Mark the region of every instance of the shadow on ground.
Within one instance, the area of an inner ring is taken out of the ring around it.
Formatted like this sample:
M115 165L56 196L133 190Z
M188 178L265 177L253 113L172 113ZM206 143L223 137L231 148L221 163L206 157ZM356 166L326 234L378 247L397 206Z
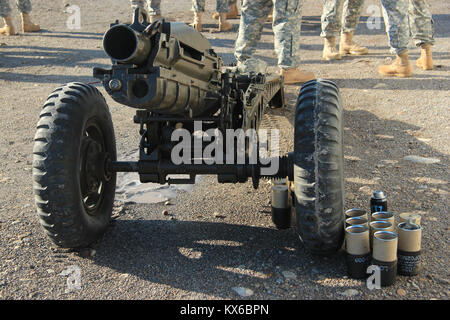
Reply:
M340 253L331 258L313 257L300 245L297 237L292 230L280 231L271 228L255 227L222 223L183 221L140 220L136 221L118 220L115 227L101 242L94 260L96 264L106 266L120 273L129 273L147 281L168 285L172 287L225 298L232 296L231 287L241 286L254 288L265 283L282 278L281 270L294 270L298 273L303 272L311 272L310 263L313 258L317 264L317 268L323 276L335 278L343 275L343 260ZM255 274L249 275L240 273L239 269L251 270ZM335 273L336 265L340 272Z
M96 264L110 268L121 273L128 273L150 282L168 285L175 288L226 298L230 296L231 288L236 286L261 287L268 283L275 285L282 278L281 271L294 270L302 281L308 281L322 290L328 289L325 279L341 279L346 273L342 250L336 255L327 258L314 256L307 252L292 229L281 231L269 228L211 222L146 220L117 220L114 227L97 246L98 255L93 258ZM369 196L361 193L358 189L366 184L357 180L368 181L377 176L390 175L405 177L406 181L399 180L399 186L403 188L400 194L395 195L396 186L380 184L390 197L391 203L396 203L396 197L408 195L418 203L410 203L411 207L418 206L431 216L436 214L425 200L421 205L421 195L417 194L417 189L424 185L428 185L429 190L447 187L448 180L443 182L449 162L448 156L438 152L412 135L418 127L399 121L381 119L369 112L362 110L344 111L345 123L345 154L362 158L358 162L347 158L345 162L346 180L346 192L368 200ZM403 160L407 154L417 154L441 159L439 164L426 165L429 170L422 170L424 166ZM291 122L293 103L288 104L292 106L290 110L272 110L271 113L286 116ZM242 273L242 269L252 271L252 275ZM152 205L144 205L147 211L153 210ZM287 98L291 100L296 98L291 93ZM398 213L399 208L393 205L393 210ZM306 273L312 277L301 277ZM314 267L310 262L314 259Z
M340 88L364 89L377 90L405 90L409 91L424 90L441 90L446 91L450 90L450 76L417 74L413 74L412 78L397 79L393 78L386 78L382 79L370 78L346 79L333 79L337 84L338 82ZM448 74L448 71L443 71L443 73ZM435 85L437 81L439 84ZM444 70L449 68L443 68Z
M427 186L426 192L435 192L441 189L447 191L449 181L447 169L450 164L450 157L417 138L413 133L420 132L421 128L402 121L382 119L370 112L364 110L344 111L344 154L352 158L345 161L346 178L359 178L346 183L346 191L355 193L361 187L365 185L362 181L368 181L377 177L390 176L401 177L405 180L397 180L398 185L388 185L383 188L389 193L401 187L403 192L410 196ZM281 115L287 118L293 127L294 121L295 104L297 99L296 94L286 94L287 109L273 109L269 111L275 115ZM439 159L440 163L432 164L418 164L402 159L409 155L414 155ZM340 88L345 87L342 82L347 80L334 80ZM382 179L377 185L383 185ZM359 179L362 183L354 182ZM405 84L405 88L412 84ZM424 195L423 203L427 199ZM355 156L358 160L352 160ZM345 99L343 103L345 109Z
M25 46L23 45L13 45L5 47L2 51L0 65L3 68L37 67L36 66L48 67L47 71L55 67L74 68L81 68L108 67L105 64L88 62L97 59L106 58L106 55L102 49L75 49L59 47ZM91 76L83 75L79 75L74 72L67 74L40 74L36 73L32 74L10 71L6 72L0 72L0 79L10 81L45 83L63 83L75 81L84 82L89 82L97 80Z

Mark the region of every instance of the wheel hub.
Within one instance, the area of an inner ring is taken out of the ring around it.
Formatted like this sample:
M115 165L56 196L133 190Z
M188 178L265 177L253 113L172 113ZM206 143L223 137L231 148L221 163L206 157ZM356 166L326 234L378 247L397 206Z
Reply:
M104 183L107 181L104 168L105 154L102 144L94 138L88 135L87 135L82 138L81 157L81 162L80 179L81 191L85 208L89 213L94 214L102 198L102 194Z

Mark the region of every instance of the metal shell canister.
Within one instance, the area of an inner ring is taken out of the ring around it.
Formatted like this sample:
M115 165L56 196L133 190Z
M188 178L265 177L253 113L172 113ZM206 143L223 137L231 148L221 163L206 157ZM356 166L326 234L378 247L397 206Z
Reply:
M354 217L363 217L367 219L368 219L368 216L366 210L358 208L353 208L346 211L345 212L345 217L346 219Z
M405 222L411 221L412 223L420 226L421 224L421 218L420 214L414 213L402 213L399 215L400 219L400 223Z
M289 187L285 184L277 184L272 187L272 199L271 204L272 204L271 208L272 220L275 225L279 229L288 229L291 225L291 207L289 201Z
M370 228L370 244L372 248L373 241L373 237L375 232L382 231L394 231L394 226L388 221L382 220L378 220L380 221L374 221L370 222L369 226Z
M402 275L411 276L416 275L420 272L421 268L421 248L422 228L418 225L407 222L403 222L398 225L398 253L397 251L398 259L398 273Z
M346 261L348 273L351 278L359 279L367 277L367 268L370 263L370 253L369 234L369 230L366 226L358 225L350 226L345 229L346 247Z
M345 227L347 227L355 225L362 225L368 227L369 227L367 218L360 216L362 217L357 217L347 218L345 221Z
M396 278L397 270L397 253L398 237L396 233L389 231L379 231L374 233L373 245L372 264L378 266L380 269L380 286L389 286L394 284Z
M395 225L395 218L393 213L392 212L382 211L378 211L380 212L375 212L371 214L372 221L379 221L381 220L390 222L394 227Z

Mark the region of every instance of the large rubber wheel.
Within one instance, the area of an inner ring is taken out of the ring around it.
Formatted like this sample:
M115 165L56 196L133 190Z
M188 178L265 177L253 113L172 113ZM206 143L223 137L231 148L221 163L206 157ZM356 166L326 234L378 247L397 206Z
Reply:
M319 79L307 82L302 87L297 102L295 115L294 172L296 223L298 233L306 248L317 254L329 254L341 248L344 236L344 218L343 145L343 113L339 91L336 85L331 81Z
M97 89L89 85L78 83L69 83L55 90L48 98L41 112L34 141L33 155L33 186L40 223L53 242L59 246L67 248L85 247L100 237L106 230L109 224L115 194L116 174L107 174L105 168L107 159L116 160L116 149L114 132L110 112L105 100Z

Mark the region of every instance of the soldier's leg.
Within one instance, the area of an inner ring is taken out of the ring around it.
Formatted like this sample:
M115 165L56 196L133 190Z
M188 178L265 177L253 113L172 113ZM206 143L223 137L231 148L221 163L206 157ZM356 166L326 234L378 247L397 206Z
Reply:
M11 9L9 5L9 0L0 0L0 17L3 18L4 24L4 25L0 30L0 34L7 35L14 35L15 33L15 29L10 15L11 13Z
M223 31L227 31L232 29L232 25L231 23L227 21L227 15L230 9L229 6L229 0L216 0L216 10L218 14L219 18L219 25L218 29L212 31L220 32Z
M420 46L424 44L429 44L433 45L435 41L433 37L434 30L432 16L430 11L429 4L424 0L409 0L409 20L411 33L416 45Z
M387 34L389 39L389 43L391 47L395 52L397 54L407 50L409 39L408 11L408 0L381 0L381 1L386 13L387 23Z
M323 0L323 7L321 19L321 28L322 30L321 35L324 39L324 45L322 55L322 60L337 60L341 59L341 55L337 52L336 47L336 37L339 33L341 29L341 20L342 14L343 0Z
M272 7L272 0L243 0L241 8L241 16L238 36L235 45L235 56L238 62L243 62L252 57L253 52L254 52L261 37L263 26Z
M192 0L192 10L195 12L204 12L205 10L205 0Z
M20 12L28 14L32 11L32 8L30 0L16 0L17 7Z
M238 11L236 0L228 0L227 2L229 6L229 11L227 11L226 19L233 19L237 18L239 14ZM219 19L219 13L217 10L212 16L213 19Z
M0 0L0 16L1 18L5 18L9 16L10 16L11 12L11 8L9 4L9 0Z
M162 19L161 8L160 9L161 1L162 0L147 0L147 5L150 18L151 19L149 19L151 23L157 20L158 20Z
M337 37L341 31L341 27L342 13L344 0L323 0L323 7L321 19L321 37L325 38L330 37Z
M416 62L417 66L421 67L425 70L429 70L433 69L433 64L431 47L434 43L433 32L434 34L432 16L429 8L429 4L424 0L409 0L409 23L412 37L417 47L421 47L421 55Z
M284 77L284 83L289 84L302 83L314 79L314 74L300 71L298 68L300 64L300 42L301 20L301 13L302 5L301 0L274 0L273 21L272 25L274 34L275 46L275 50L278 56L278 65L281 69L281 73ZM268 17L266 12L266 14L264 18Z
M202 30L202 16L205 10L205 0L192 0L192 9L194 12L194 20L190 25L198 31L201 32Z
M134 19L134 11L138 8L139 8L140 14L140 18L141 18L148 21L149 19L148 20L149 13L148 15L147 9L145 5L145 1L143 0L130 0L132 11L132 16Z
M32 8L30 0L16 0L17 6L20 12L21 12L22 22L22 31L25 32L35 32L40 30L40 26L36 24L33 23L30 18L30 14L32 10Z
M387 31L390 45L397 55L396 60L390 65L384 65L379 68L379 73L383 75L403 77L409 77L412 71L410 63L409 63L407 47L409 42L408 8L408 0L382 0L382 4L385 10L387 21L388 19L387 27Z
M148 9L150 17L151 16L161 16L161 11L160 7L161 3L161 0L147 0Z
M230 8L229 7L229 0L216 0L216 11L219 13L228 13Z
M149 19L150 23L153 23L154 21L162 19L161 11L160 7L161 1L159 0L147 0L147 7L149 15Z
M145 8L144 1L145 0L130 0L131 5L132 9L134 9L138 8L143 9Z
M346 0L344 3L342 21L342 32L346 33L349 32L355 31L359 21L364 3L364 0Z
M340 54L362 55L368 53L368 48L360 46L353 41L354 32L358 24L364 2L364 0L346 0L344 4L343 11L342 31L340 45Z

